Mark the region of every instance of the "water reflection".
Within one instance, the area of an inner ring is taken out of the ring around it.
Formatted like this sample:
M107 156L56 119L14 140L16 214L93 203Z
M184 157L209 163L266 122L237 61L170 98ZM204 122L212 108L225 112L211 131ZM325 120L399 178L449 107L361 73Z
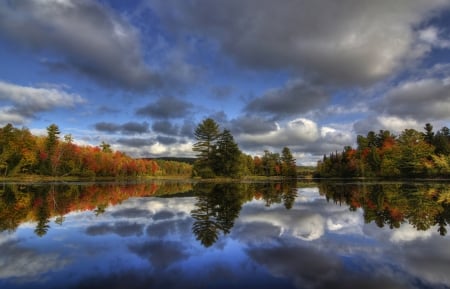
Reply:
M450 238L434 231L441 227L436 217L441 214L444 229L448 221L448 189L446 185L364 184L291 184L275 183L217 184L149 183L145 184L57 185L26 186L17 184L0 190L0 211L2 231L0 237L0 288L18 289L95 288L362 288L450 288ZM39 236L41 228L47 233Z
M250 201L254 198L264 200L267 208L276 203L283 203L286 209L292 208L297 194L297 190L296 183L283 182L285 183L263 183L249 184L227 183L223 184L207 183L200 183L194 186L193 190L196 196L195 210L192 210L191 215L195 221L192 227L192 230L196 237L205 247L209 247L216 242L221 232L226 235L230 232L234 224L234 220L238 217L243 204Z
M152 183L128 184L106 183L78 184L4 184L0 188L0 231L14 232L21 223L30 222L36 222L35 234L41 237L45 235L50 228L49 222L51 218L55 217L55 224L63 225L65 219L65 215L74 211L94 211L96 216L103 214L108 206L114 206L132 197L140 197L166 195L170 195L176 193L188 192L192 190L192 184L184 182L163 182L157 183Z
M374 222L380 229L386 225L391 229L398 228L404 223L408 223L418 230L425 231L437 225L437 230L443 237L447 232L447 226L450 222L450 203L448 197L450 194L450 187L448 184L430 183L415 184L407 183L389 183L381 184L359 183L355 184L341 183L323 182L319 184L319 190L321 194L326 196L327 200L332 201L335 203L348 205L351 211L355 211L359 208L362 208L364 212L364 219L366 223Z

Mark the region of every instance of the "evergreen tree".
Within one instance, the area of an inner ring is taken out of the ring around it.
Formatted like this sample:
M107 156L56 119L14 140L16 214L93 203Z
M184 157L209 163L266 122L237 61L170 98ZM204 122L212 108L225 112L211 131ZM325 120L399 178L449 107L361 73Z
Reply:
M193 146L193 151L197 152L197 160L194 164L194 173L196 173L202 177L214 177L213 166L213 159L216 143L216 141L220 135L219 128L218 124L211 118L207 118L200 123L195 130L194 135L197 142Z
M282 160L282 173L283 177L286 177L293 178L297 177L296 166L295 160L289 148L288 147L284 147L282 151L281 162Z
M238 175L239 169L241 152L230 131L225 129L217 141L217 146L215 150L214 159L214 170L216 174L228 177L234 177Z
M429 123L427 123L424 128L425 130L424 137L425 141L429 144L432 144L433 142L434 137L433 126Z
M47 157L45 160L44 165L45 168L44 171L47 174L55 175L56 173L58 162L57 164L58 158L58 156L55 157L56 152L58 144L59 137L60 131L57 125L55 124L51 124L51 125L47 127L47 137L45 142Z

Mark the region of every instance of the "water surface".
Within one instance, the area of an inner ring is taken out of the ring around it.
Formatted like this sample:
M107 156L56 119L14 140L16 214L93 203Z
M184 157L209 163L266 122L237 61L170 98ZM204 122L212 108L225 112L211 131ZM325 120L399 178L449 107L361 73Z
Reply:
M450 221L450 188L448 184L431 183L333 183L283 184L279 183L203 184L161 182L140 184L5 184L0 189L0 288L296 288L450 288L450 240L447 234L447 225Z

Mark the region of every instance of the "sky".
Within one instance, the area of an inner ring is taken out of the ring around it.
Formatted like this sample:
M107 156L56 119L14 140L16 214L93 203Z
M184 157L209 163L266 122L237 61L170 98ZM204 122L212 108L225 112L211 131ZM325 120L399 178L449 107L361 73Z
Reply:
M398 135L407 127L422 131L425 123L431 123L435 130L450 125L450 0L341 0L284 0L280 1L260 0L153 0L131 1L109 0L44 0L0 1L0 125L12 124L18 127L26 127L36 134L45 134L48 126L54 122L60 128L61 136L70 134L79 145L98 145L103 141L133 157L192 156L193 132L202 120L211 116L223 129L229 129L243 152L252 155L262 155L264 151L279 152L286 146L290 148L299 165L313 165L324 155L348 145L355 146L356 136L370 131L389 130Z

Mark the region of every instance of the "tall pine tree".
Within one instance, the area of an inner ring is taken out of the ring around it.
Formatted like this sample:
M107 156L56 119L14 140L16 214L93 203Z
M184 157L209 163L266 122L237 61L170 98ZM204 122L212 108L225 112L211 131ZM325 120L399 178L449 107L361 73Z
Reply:
M219 138L217 142L217 146L215 150L214 159L214 170L217 175L228 177L236 177L239 173L239 169L241 152L230 131L225 129Z
M194 135L197 142L193 146L193 151L197 153L197 159L194 165L193 169L194 173L202 177L207 178L214 177L213 166L213 159L216 143L216 141L220 135L219 126L213 119L207 118L200 123L195 130Z

